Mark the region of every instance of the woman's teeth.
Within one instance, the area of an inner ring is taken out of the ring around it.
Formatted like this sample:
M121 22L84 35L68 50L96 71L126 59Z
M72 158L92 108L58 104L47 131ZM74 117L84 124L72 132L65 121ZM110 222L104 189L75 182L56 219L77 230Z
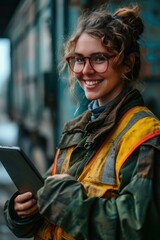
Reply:
M90 86L99 84L101 81L85 81L86 85Z

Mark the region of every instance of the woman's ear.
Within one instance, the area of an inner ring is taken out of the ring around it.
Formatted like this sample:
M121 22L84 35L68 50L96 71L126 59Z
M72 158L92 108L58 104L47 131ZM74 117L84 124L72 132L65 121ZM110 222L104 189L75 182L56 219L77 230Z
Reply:
M132 52L128 57L125 64L125 72L127 73L131 71L132 71L135 61L135 56Z

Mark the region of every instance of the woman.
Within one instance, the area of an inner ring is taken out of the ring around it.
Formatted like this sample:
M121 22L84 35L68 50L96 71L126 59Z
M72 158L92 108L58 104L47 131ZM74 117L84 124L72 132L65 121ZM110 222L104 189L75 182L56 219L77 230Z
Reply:
M159 186L160 180L160 145L160 123L154 115L145 107L140 92L136 89L140 67L140 49L138 41L143 31L143 24L139 14L138 5L117 10L113 15L102 9L84 14L79 20L77 30L68 41L65 48L64 61L69 66L71 89L76 79L84 91L86 98L90 100L89 109L80 116L65 125L61 140L55 158L54 163L46 178L44 186L38 191L37 200L33 198L31 193L15 194L5 206L5 216L8 227L19 237L34 237L34 239L59 239L120 240L138 240L147 239L158 240L160 236L159 224L160 220L160 190Z

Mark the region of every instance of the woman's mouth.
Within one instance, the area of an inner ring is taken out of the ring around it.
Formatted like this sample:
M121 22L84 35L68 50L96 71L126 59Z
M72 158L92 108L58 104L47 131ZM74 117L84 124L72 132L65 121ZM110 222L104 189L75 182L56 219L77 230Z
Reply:
M84 81L87 86L92 86L100 84L102 81Z

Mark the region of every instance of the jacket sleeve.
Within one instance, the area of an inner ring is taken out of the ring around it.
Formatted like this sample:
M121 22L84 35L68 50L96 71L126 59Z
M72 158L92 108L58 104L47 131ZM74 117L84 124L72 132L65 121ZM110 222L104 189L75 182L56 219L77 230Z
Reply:
M118 196L117 198L106 199L95 197L87 197L83 186L72 177L61 179L46 179L44 187L39 190L38 194L40 213L46 217L50 222L60 227L70 235L77 239L108 240L129 240L158 240L160 235L160 190L159 186L160 180L160 151L158 142L160 142L160 138L156 138L139 147L126 162L123 166L120 172L120 177L121 183Z

